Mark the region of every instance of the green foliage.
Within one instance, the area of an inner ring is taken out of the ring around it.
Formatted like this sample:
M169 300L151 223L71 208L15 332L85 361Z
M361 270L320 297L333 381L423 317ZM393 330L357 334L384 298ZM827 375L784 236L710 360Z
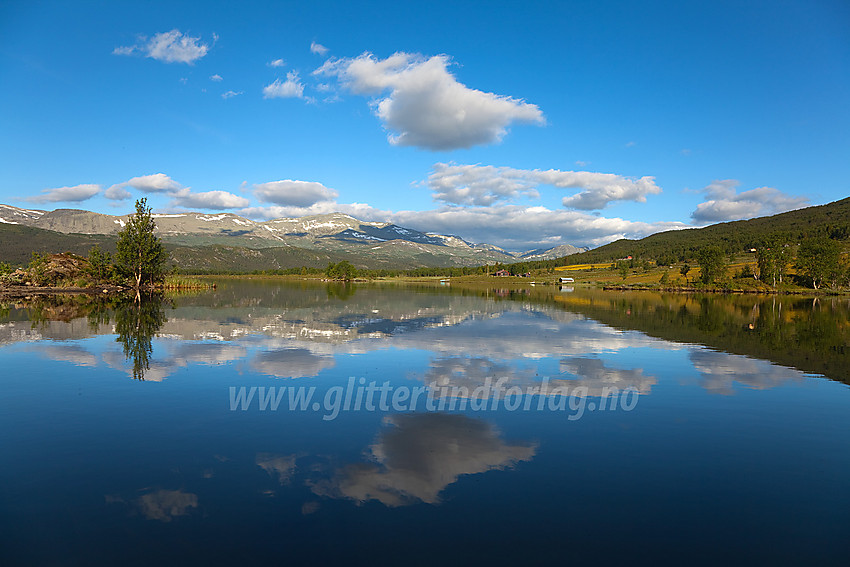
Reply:
M661 277L659 283L660 285L664 286L668 284L669 282L669 277L667 272L664 272Z
M776 287L777 283L781 283L787 274L787 270L791 259L792 252L789 243L789 238L785 235L773 234L764 238L756 250L757 272L754 276L765 283Z
M658 255L655 262L658 267L670 266L676 263L676 259L673 254L667 252L663 252Z
M616 268L624 282L629 274L630 269L630 265L628 261L617 261L616 264Z
M119 267L131 280L136 289L152 285L161 281L164 274L164 265L167 256L160 239L154 235L154 231L156 226L151 214L151 210L146 203L146 198L136 201L136 213L129 218L124 228L118 235L116 260Z
M813 288L817 289L825 283L837 288L842 269L840 262L841 244L824 236L818 236L803 240L798 251L796 266L800 273L809 279Z
M700 266L701 271L700 280L703 284L709 285L718 282L725 273L725 266L726 256L723 250L717 246L709 246L700 250L697 254L697 260Z
M102 282L112 280L115 274L115 267L112 262L111 255L107 252L102 252L99 245L95 245L89 252L88 259L89 264L87 271L88 275L96 282Z
M756 277L750 265L746 264L739 270L735 277L739 279L747 280Z
M47 273L47 267L50 257L48 254L41 254L36 252L32 252L32 258L27 269L30 279L34 284L39 286L48 285L54 283Z
M0 284L5 284L10 282L12 278L11 275L14 271L14 268L9 264L5 262L0 262Z
M357 270L349 261L342 261L336 264L329 263L325 273L326 276L331 279L348 281L357 277Z
M688 274L690 270L690 266L688 264L684 264L680 269L679 271L680 273L685 279L687 282L687 274Z

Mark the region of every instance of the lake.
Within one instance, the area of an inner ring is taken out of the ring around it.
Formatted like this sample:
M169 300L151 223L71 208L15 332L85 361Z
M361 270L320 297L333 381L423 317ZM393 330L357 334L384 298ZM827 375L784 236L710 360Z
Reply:
M296 564L359 563L405 565L576 563L746 564L845 564L850 550L850 361L850 300L843 298L683 295L546 287L372 285L221 279L215 291L135 303L70 297L5 305L0 312L0 450L0 561L3 565Z

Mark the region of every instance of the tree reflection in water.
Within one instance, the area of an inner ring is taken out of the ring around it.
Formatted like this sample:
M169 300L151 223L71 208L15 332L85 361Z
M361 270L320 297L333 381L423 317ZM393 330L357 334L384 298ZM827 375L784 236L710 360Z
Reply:
M163 298L159 295L150 295L135 298L135 300L126 302L118 306L115 311L115 331L118 335L116 341L122 344L124 354L127 360L132 360L132 374L134 379L143 380L145 373L149 370L152 351L152 339L167 320L163 308Z

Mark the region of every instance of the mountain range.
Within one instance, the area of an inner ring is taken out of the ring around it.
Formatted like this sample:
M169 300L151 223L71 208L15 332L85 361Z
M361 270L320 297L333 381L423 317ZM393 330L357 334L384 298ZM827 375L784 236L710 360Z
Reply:
M206 214L196 212L153 214L158 233L171 252L173 262L182 268L193 269L208 267L229 270L298 267L345 259L363 268L406 268L428 266L477 266L487 263L553 259L587 250L569 245L515 253L490 244L473 244L457 236L419 231L384 222L366 222L341 213L275 219L259 223L230 213ZM109 243L125 225L129 215L114 216L76 209L39 210L0 205L0 236L14 233L10 229L16 225L65 235L64 242L71 236L86 236L90 247L92 238L101 234ZM51 240L49 235L39 233L40 239Z

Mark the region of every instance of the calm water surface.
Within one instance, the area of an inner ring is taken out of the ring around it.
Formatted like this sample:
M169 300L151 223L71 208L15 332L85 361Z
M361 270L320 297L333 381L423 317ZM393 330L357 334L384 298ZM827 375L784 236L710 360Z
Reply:
M356 286L224 280L215 292L134 306L77 299L8 305L0 312L0 565L298 564L528 564L541 562L703 564L845 564L850 550L850 367L848 299L684 296L543 288L458 290L447 287ZM386 392L374 391L368 405L364 388L372 383ZM313 397L290 408L290 395Z

